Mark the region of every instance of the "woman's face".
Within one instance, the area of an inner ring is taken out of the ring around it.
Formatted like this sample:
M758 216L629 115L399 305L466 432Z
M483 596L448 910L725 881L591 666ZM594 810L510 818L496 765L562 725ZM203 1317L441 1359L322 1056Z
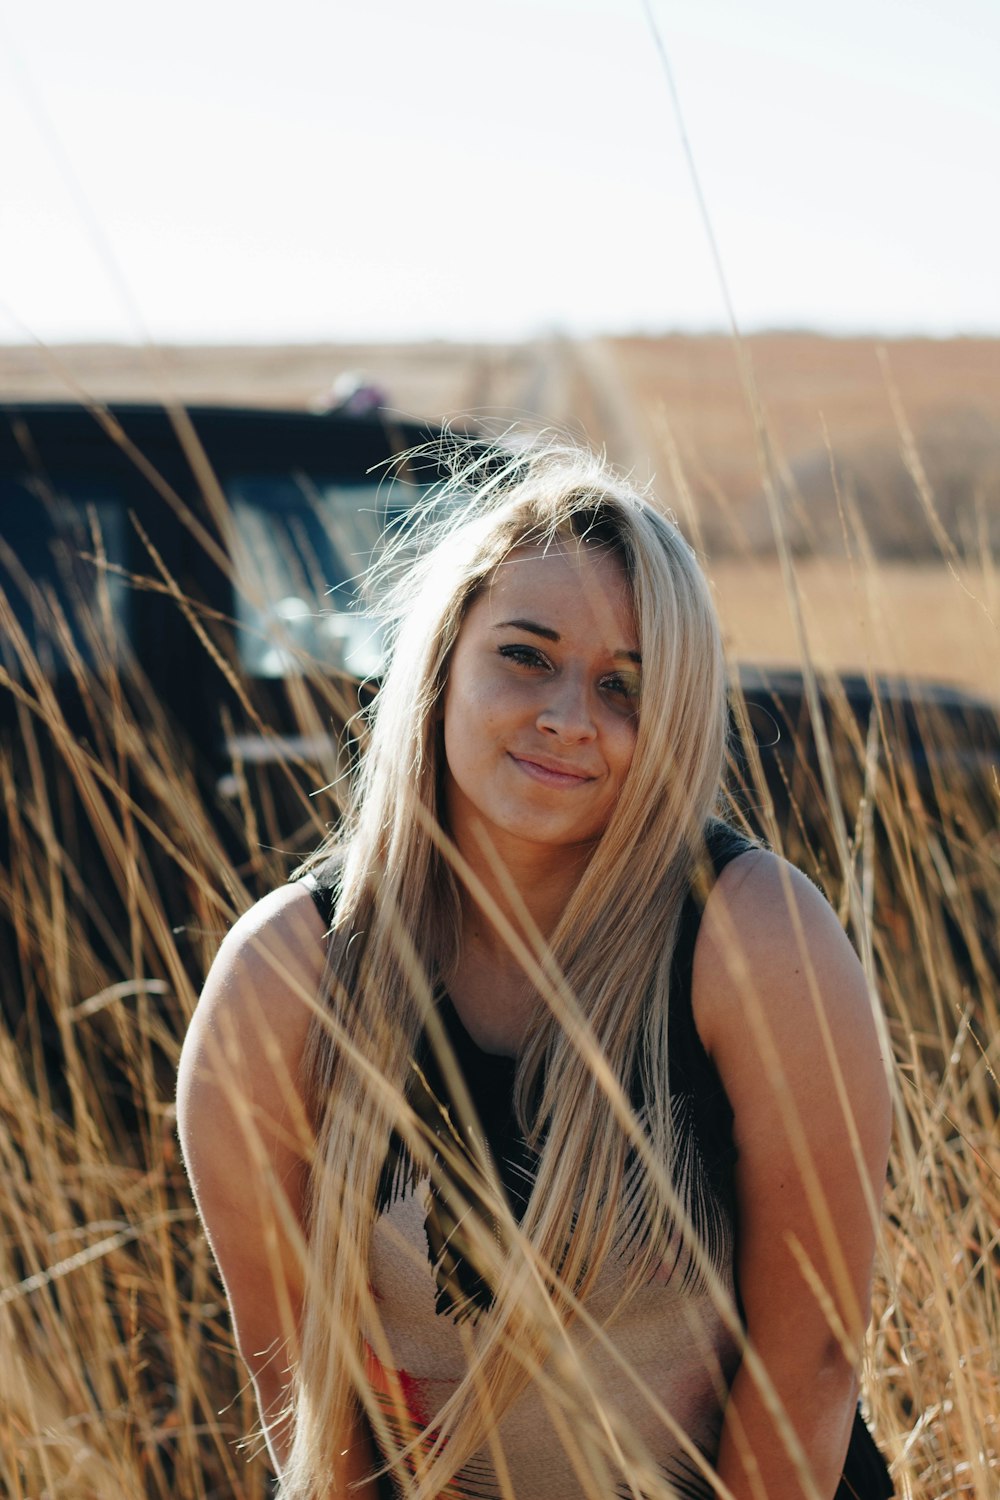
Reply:
M572 848L594 844L606 827L631 764L637 732L640 662L634 610L622 564L608 549L571 540L515 550L497 569L469 608L453 650L444 697L445 788L449 827L460 848L472 850L469 836L478 822L501 855L543 846Z

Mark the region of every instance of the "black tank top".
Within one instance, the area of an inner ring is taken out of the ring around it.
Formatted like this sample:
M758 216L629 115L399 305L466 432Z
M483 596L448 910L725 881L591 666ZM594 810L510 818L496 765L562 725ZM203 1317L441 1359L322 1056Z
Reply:
M692 1005L692 978L694 954L706 890L700 900L692 889L683 904L672 966L669 1027L669 1081L675 1133L700 1189L691 1195L694 1227L714 1262L727 1259L732 1252L735 1212L733 1173L735 1158L731 1108L716 1069L697 1032ZM486 1052L470 1037L446 991L437 992L439 1013L510 1205L518 1219L524 1211L534 1178L537 1156L525 1141L514 1111L515 1058ZM448 1114L449 1092L437 1059L424 1034L416 1044L408 1100L430 1129L452 1129ZM405 1147L395 1136L390 1144L379 1187L377 1211L412 1185L416 1174ZM706 846L715 879L730 861L754 847L750 840L720 821L713 821L706 834ZM306 877L316 905L328 927L332 924L341 859L335 855ZM484 1305L490 1293L471 1278L462 1277L464 1297ZM641 1115L644 1103L638 1078L631 1086L633 1108Z

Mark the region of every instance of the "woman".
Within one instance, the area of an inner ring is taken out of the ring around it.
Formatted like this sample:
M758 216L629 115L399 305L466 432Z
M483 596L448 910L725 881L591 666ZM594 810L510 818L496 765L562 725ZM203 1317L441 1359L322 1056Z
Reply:
M720 635L706 584L678 529L589 455L559 448L487 468L394 594L395 640L345 823L300 880L268 896L234 925L209 975L182 1057L178 1110L184 1150L285 1497L320 1500L348 1491L460 1496L707 1495L786 1497L890 1493L854 1403L890 1117L885 1077L865 978L834 915L809 881L717 820L727 718Z

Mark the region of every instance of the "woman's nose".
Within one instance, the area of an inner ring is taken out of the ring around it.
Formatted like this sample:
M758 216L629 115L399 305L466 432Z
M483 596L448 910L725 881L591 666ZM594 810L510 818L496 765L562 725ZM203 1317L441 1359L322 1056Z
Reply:
M597 730L592 711L589 691L585 682L567 674L553 681L543 707L538 714L537 725L540 730L568 744L595 738Z

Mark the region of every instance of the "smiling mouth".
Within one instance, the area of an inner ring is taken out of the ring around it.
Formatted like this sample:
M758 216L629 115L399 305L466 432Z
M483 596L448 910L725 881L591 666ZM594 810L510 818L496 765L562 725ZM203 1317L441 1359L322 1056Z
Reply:
M567 788L584 785L596 779L588 773L574 771L564 767L559 769L553 764L522 756L512 754L511 758L519 768L533 779L549 786Z

